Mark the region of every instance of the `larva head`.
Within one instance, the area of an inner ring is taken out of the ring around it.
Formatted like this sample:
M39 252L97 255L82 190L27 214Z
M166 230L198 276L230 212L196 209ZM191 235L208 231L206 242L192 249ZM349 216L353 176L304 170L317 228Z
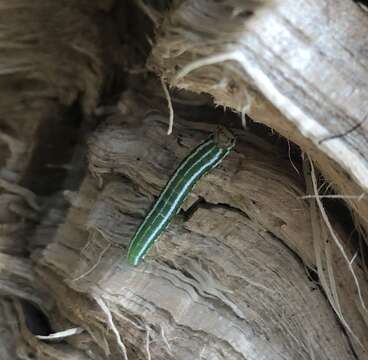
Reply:
M235 145L236 140L235 137L231 131L226 128L222 126L218 126L214 134L214 141L218 147L225 149L231 150Z

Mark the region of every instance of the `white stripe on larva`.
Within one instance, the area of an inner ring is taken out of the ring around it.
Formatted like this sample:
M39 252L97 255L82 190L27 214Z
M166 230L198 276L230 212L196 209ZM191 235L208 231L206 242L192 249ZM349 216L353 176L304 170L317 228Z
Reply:
M165 193L165 191L172 183L176 178L177 172L189 163L193 156L189 156L187 160L183 163L175 173L162 193L154 208L155 209L160 206L159 201ZM136 257L139 259L142 254L146 251L147 247L149 247L151 242L155 237L157 233L161 228L161 226L156 228L154 232L146 239L145 246L143 246L140 252ZM208 151L201 156L198 160L193 163L184 175L185 176L193 167L197 165L197 163L203 160L213 149L212 146ZM172 213L173 212L169 210L167 214L162 220L161 225L165 223ZM145 236L147 232L152 230L152 227L148 227L142 235L141 233L141 237ZM167 205L167 199L165 203L162 207ZM199 151L193 152L197 155ZM201 150L204 146L200 146ZM155 217L151 222L155 221ZM203 169L201 168L199 172ZM177 199L180 197L178 195ZM146 219L149 217L147 215ZM151 216L151 211L150 214Z
M203 170L203 168L208 166L210 167L220 160L220 157L222 150L218 149L217 153L213 157L213 158L206 163L197 172L192 175L191 180L186 182L181 189L171 207L171 208L163 219L162 224L163 224L169 219L172 214L173 209L177 206L179 201L180 201L182 196L188 189L192 183L192 179L197 177ZM136 256L136 261L141 258L141 257L151 245L152 240L156 237L157 233L161 230L161 227L157 227L150 235L140 250L140 251ZM211 148L199 159L194 163L191 166L188 170L188 172L208 155L214 148Z
M211 136L210 138L203 143L192 153L189 156L178 168L173 175L169 181L166 185L165 188L160 195L155 204L147 215L145 219L149 218L159 205L160 202L165 194L165 190L170 187L172 183L175 179L177 175L183 168L183 167L187 165L188 161L191 161L193 157L195 157L201 150L212 142L213 142L213 137ZM138 234L145 223L146 221L144 220L137 230L136 234ZM132 241L131 246L134 245ZM130 246L128 251L129 253L130 248Z

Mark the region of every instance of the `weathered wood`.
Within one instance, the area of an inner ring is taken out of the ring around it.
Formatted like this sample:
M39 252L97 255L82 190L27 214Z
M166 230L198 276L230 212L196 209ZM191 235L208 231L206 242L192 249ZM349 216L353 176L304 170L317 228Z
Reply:
M83 93L82 105L86 113L91 113L95 108L103 76L103 67L100 51L101 43L99 30L92 17L83 14L83 4L72 4L72 2L34 1L30 5L29 1L17 0L12 2L0 1L1 31L0 48L0 91L2 95L0 99L0 148L1 152L0 187L0 252L24 255L27 251L27 239L40 215L40 205L37 198L29 188L43 196L47 191L44 185L40 192L36 184L46 180L35 178L47 174L45 169L64 165L46 162L63 160L63 156L57 155L58 150L68 155L70 149L56 149L69 137L72 141L73 135L64 130L69 126L63 124L74 121L72 114L68 114L68 121L61 115L66 112L66 106L71 106ZM77 39L76 34L86 34L90 34ZM51 180L48 187L53 185ZM76 125L72 130L76 132Z
M20 0L10 1L0 0L0 204L0 358L5 360L16 359L86 359L87 355L76 357L77 352L71 345L49 346L38 341L16 314L14 304L20 300L34 305L52 317L52 301L47 289L43 289L34 276L32 257L37 259L39 250L51 241L54 230L63 219L65 208L55 192L59 190L67 173L61 169L73 154L73 141L77 140L79 120L69 108L79 100L85 114L90 114L95 109L104 77L105 64L102 60L103 35L95 17L100 6L106 10L111 7L106 0L80 2L70 1L28 1ZM27 317L27 323L35 317L25 309L23 316ZM53 321L55 328L66 323ZM39 231L35 230L40 222L43 226ZM73 166L79 166L74 160Z
M341 195L354 195L358 197L368 192L368 123L367 119L368 73L366 50L366 34L368 30L368 17L366 12L354 2L343 0L304 1L284 0L250 2L228 1L215 3L189 0L180 2L167 16L159 29L149 65L173 85L195 91L212 94L217 103L246 113L255 120L268 125L299 145L317 161L320 169ZM368 230L368 199L366 195L363 199L345 199L363 225Z
M59 309L59 314L88 330L98 347L100 356L121 357L116 337L111 330L108 334L96 323L102 321L108 329L107 316L97 303L102 300L112 314L114 323L131 356L146 357L148 335L150 352L153 358L166 359L210 358L223 359L300 359L316 357L320 359L353 359L349 341L362 360L367 357L350 334L342 331L333 310L319 288L307 278L303 262L313 267L315 263L309 206L300 198L304 186L287 160L280 159L275 148L250 133L239 132L238 148L221 167L205 177L195 189L195 195L205 199L206 203L193 212L188 219L181 215L164 235L142 267L134 268L128 266L124 258L125 248L144 214L174 168L193 145L205 137L212 125L176 120L175 133L181 135L179 144L175 136L165 137L166 125L157 117L148 116L144 122L140 113L145 113L140 99L129 96L123 99L125 114L121 117L115 116L94 133L89 142L89 167L103 185L103 191L98 190L96 181L87 176L63 226L59 228L55 241L45 250L37 271L45 285L50 288ZM341 260L341 255L332 243L329 249L333 253L331 267L336 280L341 308L345 319L361 342L366 344L366 327L360 311L360 304L352 303L350 296L354 290L351 278ZM362 286L366 283L364 275L357 270ZM342 230L340 236L347 237Z
M0 52L0 289L0 357L30 359L150 359L367 359L367 277L361 253L333 211L324 215L315 200L301 198L315 189L317 169L309 168L306 155L304 173L296 174L287 156L280 156L279 147L251 131L234 130L239 139L236 150L221 166L202 179L180 213L141 267L131 268L125 262L126 247L135 230L179 161L219 123L229 120L227 115L199 110L209 99L189 97L190 108L178 109L187 101L172 93L175 106L174 134L168 137L166 118L156 112L167 107L160 84L149 75L140 76L148 47L137 43L151 36L150 30L122 21L121 16L137 17L142 27L149 16L157 27L149 67L173 85L213 95L217 103L247 114L294 141L315 160L319 170L341 195L363 195L367 190L367 70L366 43L367 14L350 0L296 1L174 1L170 12L164 12L166 1L149 4L162 6L153 12L142 2L114 5L112 0L48 1L0 0L1 27ZM104 106L95 111L104 85L114 84L116 67L122 70L126 89L117 107L106 107L115 114L91 132L87 147L77 130L76 102L87 116L104 113ZM360 226L367 228L368 202L366 197L346 200ZM75 334L60 341L36 337L39 330L55 332L78 328ZM41 310L51 323L37 327ZM84 174L84 153L90 170ZM37 308L27 309L26 303L33 303ZM80 142L75 152L72 143ZM332 222L329 229L324 216Z
M0 297L0 331L1 335L0 340L0 355L1 359L6 360L17 360L18 358L16 355L16 341L19 335L19 329L17 325L17 320L16 315L12 301L11 300Z

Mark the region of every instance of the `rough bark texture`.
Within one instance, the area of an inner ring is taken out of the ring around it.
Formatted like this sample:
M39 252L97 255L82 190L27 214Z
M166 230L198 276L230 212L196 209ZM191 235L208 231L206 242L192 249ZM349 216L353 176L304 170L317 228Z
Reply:
M11 1L0 0L0 64L0 154L0 358L74 360L101 359L341 359L368 360L366 242L363 234L368 230L367 137L366 109L367 87L366 29L368 22L365 10L349 0L325 1L181 1L149 3L137 0L136 5L111 1ZM218 122L231 128L237 137L236 150L216 169L200 181L181 211L141 266L132 269L125 261L126 248L132 235L180 160L213 130ZM268 129L251 122L246 132L240 126L240 116L214 108L208 96L171 92L175 112L174 133L167 137L166 101L157 74L173 85L212 95L217 103L247 115L296 143L291 146ZM345 198L345 203L302 198L305 194L316 195L325 181L340 195L364 195L359 198ZM148 73L144 64L149 53L148 67L157 73ZM150 51L146 36L152 39ZM55 339L46 336L58 332ZM298 145L305 154L302 160Z
M97 24L97 19L103 23L103 14L97 2L51 1L10 1L0 0L1 31L0 50L0 154L0 275L1 333L0 358L6 360L40 358L74 358L59 355L52 355L53 347L45 352L46 345L36 341L19 317L23 312L19 299L27 300L41 309L50 317L52 297L47 289L41 289L39 280L36 280L30 255L38 257L39 250L51 241L54 228L64 219L65 203L58 194L66 176L73 178L81 170L67 165L74 153L74 144L78 138L78 121L75 104L79 101L86 115L95 109L104 79L105 64L103 57L103 35ZM42 236L31 238L41 221L45 224ZM31 318L37 317L34 312L26 310ZM102 0L101 5L107 10L107 2ZM72 352L72 348L68 345L65 353Z
M353 358L346 336L341 332L332 309L318 287L306 275L302 260L311 265L314 261L313 248L310 213L306 202L299 198L303 193L303 181L297 179L289 161L278 158L276 148L261 145L262 140L248 134L239 133L237 149L221 167L206 177L195 190L195 195L206 200L187 217L179 217L157 246L146 265L134 270L124 263L124 249L153 198L167 181L170 171L188 151L211 129L210 125L176 121L176 133L180 135L180 145L175 136L165 137L166 124L149 117L144 121L136 114L142 103L133 104L131 99L125 99L124 104L132 106L123 117L116 117L97 130L90 140L89 161L91 173L99 176L104 185L101 193L92 178L86 177L79 193L78 201L69 212L65 225L60 228L54 242L44 253L39 272L49 288L54 286L55 278L49 274L51 268L76 291L89 293L91 297L102 297L114 315L117 328L124 341L144 359L146 335L150 338L150 352L153 357L182 359L195 358L300 359L304 358L347 359ZM346 320L354 324L354 330L365 342L365 326L357 310L348 302L343 305ZM68 306L65 315L93 328L90 312L80 313L73 298L74 306ZM336 273L340 296L345 299L352 291L350 277L342 270ZM72 299L66 286L53 289L57 299L61 299L60 308L65 309L64 298ZM96 334L102 346L108 340L110 351L115 338ZM332 245L335 263L332 267L339 266L339 254ZM267 183L259 189L260 179L267 179ZM96 311L96 306L91 303L89 312ZM306 258L301 260L290 248ZM134 322L127 333L128 320ZM169 343L170 348L165 344L162 330ZM83 232L86 223L90 235Z
M368 62L366 54L367 41L363 35L368 29L367 13L354 2L345 0L331 1L287 0L244 2L232 1L212 2L194 1L180 1L176 8L165 18L152 53L151 66L174 85L199 92L206 92L213 95L217 103L245 112L253 119L268 125L299 145L317 161L321 170L329 179L341 195L364 195L368 189L367 94ZM347 200L368 230L368 198L359 201Z

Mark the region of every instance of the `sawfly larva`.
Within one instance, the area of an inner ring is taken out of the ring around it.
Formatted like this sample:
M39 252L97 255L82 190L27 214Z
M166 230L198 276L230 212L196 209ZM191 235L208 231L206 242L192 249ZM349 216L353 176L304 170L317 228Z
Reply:
M137 230L130 242L128 250L128 263L132 265L138 265L160 235L167 227L172 219L179 211L184 201L200 178L214 168L228 155L235 145L235 137L230 131L223 127L219 127L210 137L194 149L181 163L167 183L164 189L144 220Z

